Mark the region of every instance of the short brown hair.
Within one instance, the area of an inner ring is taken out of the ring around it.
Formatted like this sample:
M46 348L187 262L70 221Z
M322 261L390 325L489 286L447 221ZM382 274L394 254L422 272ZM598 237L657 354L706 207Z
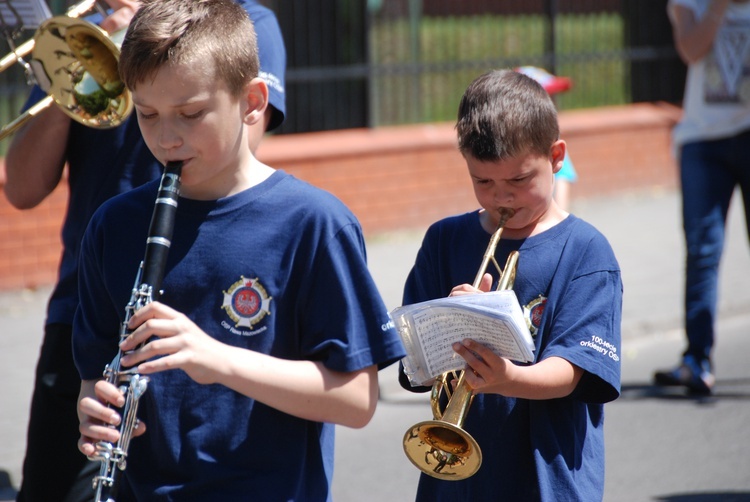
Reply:
M145 0L131 22L122 44L119 65L121 79L130 90L148 78L152 78L158 70L165 65L188 64L197 65L226 83L232 95L238 96L249 81L258 76L259 68L257 41L252 23L244 9L235 0Z
M493 161L504 160L529 152L548 156L552 144L559 138L559 128L556 108L549 95L535 80L512 70L493 70L479 77L470 84L461 99L456 127L460 152L465 156L469 155L481 161Z

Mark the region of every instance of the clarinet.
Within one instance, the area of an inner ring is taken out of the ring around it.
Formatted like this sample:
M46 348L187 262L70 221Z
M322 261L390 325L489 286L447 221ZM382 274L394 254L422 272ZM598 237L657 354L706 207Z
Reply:
M130 299L125 308L125 316L120 328L120 343L133 332L127 326L133 314L142 307L159 298L162 292L160 289L165 270L166 261L171 242L178 202L182 162L168 162L164 170L151 219L144 258L139 267ZM105 367L103 377L110 383L118 386L125 396L125 403L121 411L120 436L116 444L100 440L96 445L96 452L88 459L101 462L99 473L93 480L93 486L96 491L96 502L115 502L119 478L125 469L129 445L138 421L136 416L139 400L147 389L149 378L138 374L134 369L121 369L121 358L129 352L124 353L119 349L112 362Z

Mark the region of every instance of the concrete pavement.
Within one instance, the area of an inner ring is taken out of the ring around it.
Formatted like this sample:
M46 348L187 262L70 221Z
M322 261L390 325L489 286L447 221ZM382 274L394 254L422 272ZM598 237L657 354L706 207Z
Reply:
M641 475L656 471L645 468L658 458L649 446L663 447L665 442L651 442L652 431L632 426L649 427L636 421L645 402L649 416L662 416L667 429L660 429L663 435L700 434L695 421L706 426L706 420L722 421L725 415L736 417L748 416L744 408L734 408L750 397L750 368L736 357L750 349L744 341L750 328L750 259L740 199L736 194L729 220L729 233L721 270L720 311L722 328L733 335L719 338L719 347L730 364L716 368L720 391L725 384L732 399L707 404L679 398L650 399L649 376L654 368L676 364L683 344L681 336L683 260L679 199L675 192L653 192L573 201L572 211L600 229L609 239L621 265L625 290L623 320L623 398L608 406L608 417L620 417L608 422L608 466L616 465L617 473L608 473L607 500L723 500L750 500L750 480L747 454L750 438L741 420L722 423L722 436L735 438L726 448L733 454L721 454L722 449L709 449L710 459L723 473L742 469L742 477L726 478L723 486L735 490L731 493L715 489L710 493L728 495L723 498L698 497L638 498L633 490L648 485L625 474ZM335 500L412 500L418 472L401 452L401 438L408 425L430 418L426 399L401 390L397 383L393 366L380 373L382 399L372 423L362 430L339 429L334 490ZM49 290L0 293L0 427L0 473L8 472L14 487L19 484L31 387ZM423 228L368 239L369 265L389 309L400 305L401 289L421 241ZM715 488L710 482L694 475L684 485L686 493L699 493L702 488ZM655 485L651 494L680 494L679 490ZM707 407L723 416L705 415ZM0 500L4 500L0 478ZM700 413L694 420L692 412Z

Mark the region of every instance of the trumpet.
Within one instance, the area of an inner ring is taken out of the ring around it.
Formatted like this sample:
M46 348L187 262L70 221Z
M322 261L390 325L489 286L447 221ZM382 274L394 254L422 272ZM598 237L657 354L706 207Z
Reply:
M425 474L444 480L462 480L474 475L480 467L482 462L481 448L473 437L462 428L473 398L473 393L465 381L465 371L444 373L436 378L431 390L430 402L434 419L417 423L407 430L403 439L403 448L410 461ZM492 236L484 254L483 259L472 286L478 287L490 263L494 265L499 275L496 291L512 289L515 278L519 253L514 250L508 255L504 270L500 267L494 255L505 225L514 214L514 210L509 208L501 208L499 225ZM444 393L448 403L441 410L441 398ZM458 379L451 393L451 381Z
M119 45L103 30L90 22L77 18L98 7L95 0L85 0L70 8L65 15L52 17L44 21L35 32L33 38L20 45L0 60L0 73L17 62L24 64L31 79L49 94L0 130L0 140L14 133L30 119L44 111L54 103L69 117L86 126L103 129L117 127L131 114L133 107L131 96L120 79L118 71ZM31 53L31 59L28 64L22 59ZM115 36L124 36L123 30Z

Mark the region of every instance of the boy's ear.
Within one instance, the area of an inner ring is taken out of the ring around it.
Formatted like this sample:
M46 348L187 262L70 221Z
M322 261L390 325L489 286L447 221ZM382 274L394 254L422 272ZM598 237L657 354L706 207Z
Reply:
M552 144L550 151L550 158L552 165L553 169L553 173L559 172L563 165L563 163L567 149L567 146L564 140L559 139Z
M264 80L260 77L256 77L247 84L244 94L247 101L247 107L244 118L246 125L252 125L258 123L264 124L264 118L265 112L268 106L268 89Z

